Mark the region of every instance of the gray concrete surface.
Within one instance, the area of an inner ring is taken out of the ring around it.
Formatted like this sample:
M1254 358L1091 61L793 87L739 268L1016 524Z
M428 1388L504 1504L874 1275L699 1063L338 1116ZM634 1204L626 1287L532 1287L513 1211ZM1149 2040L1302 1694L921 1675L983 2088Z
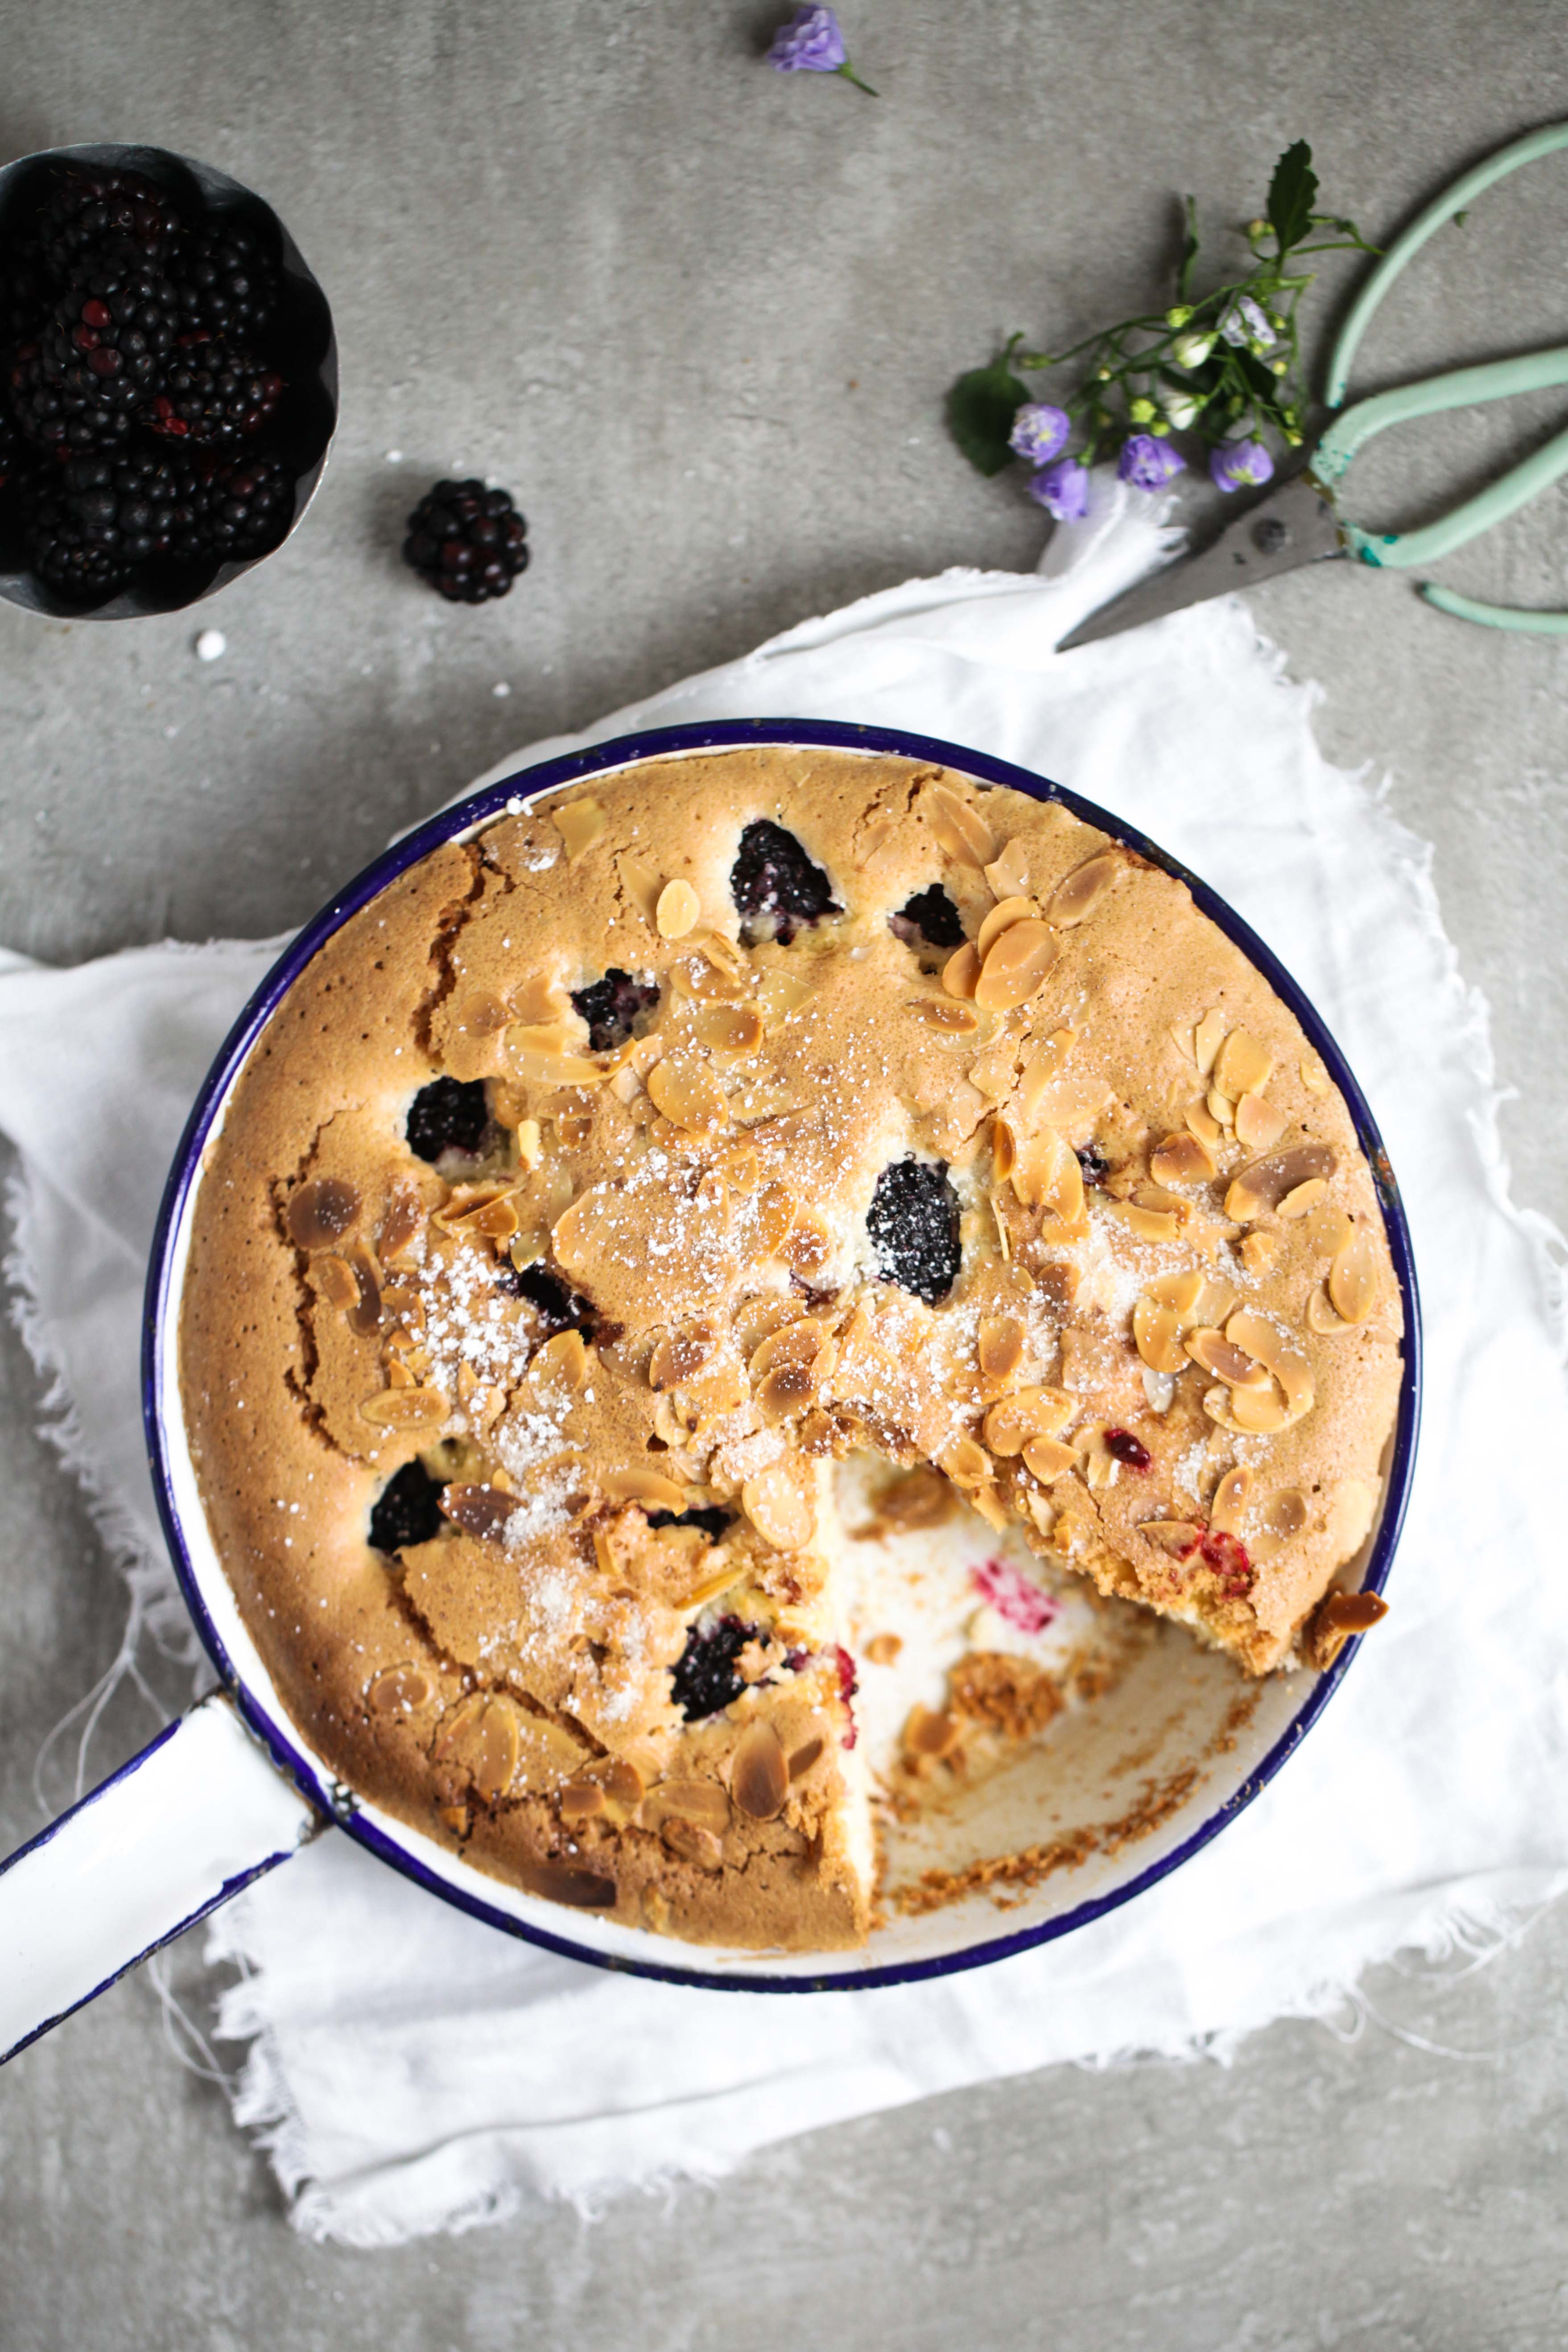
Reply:
M148 139L209 158L272 197L330 289L342 344L345 420L320 504L288 551L212 607L231 651L204 668L179 618L103 630L0 615L0 940L64 961L151 937L282 929L303 917L384 837L517 741L570 725L846 597L951 563L1030 564L1042 530L1016 488L971 475L942 437L942 387L1013 324L1060 341L1158 295L1173 191L1194 188L1211 220L1247 215L1283 143L1311 138L1330 201L1384 233L1463 162L1568 106L1568 63L1556 0L1257 0L1224 13L1190 0L847 0L857 59L884 95L772 76L756 60L776 11L763 0L0 0L0 156L85 138ZM1358 2039L1289 2025L1258 2036L1234 2067L1047 2074L783 2147L720 2188L620 2207L595 2228L548 2210L505 2229L373 2257L300 2243L215 2090L173 2064L151 1986L130 1980L0 2079L0 2337L11 2352L149 2347L711 2348L1270 2352L1376 2343L1380 2352L1510 2352L1568 2342L1568 2039L1561 2002L1568 1919L1558 1916L1479 1974L1381 1978ZM1564 648L1467 630L1427 613L1401 583L1341 571L1278 583L1258 604L1296 675L1321 680L1324 747L1389 777L1394 806L1426 837L1466 973L1490 996L1521 1196L1568 1217ZM0 1343L6 1469L0 1501L0 1835L34 1830L33 1759L44 1734L114 1654L121 1600L78 1496L35 1431L37 1384L11 1334ZM1433 247L1379 321L1366 381L1568 336L1568 161L1516 180ZM450 614L396 566L399 520L426 478L460 467L513 486L531 521L535 566L502 607ZM1455 421L1372 453L1355 487L1364 517L1420 516L1552 421L1551 406ZM1447 568L1456 583L1519 601L1568 603L1563 491ZM129 1698L110 1711L94 1754L106 1769L147 1731ZM192 2002L205 1998L198 1951L187 1945L174 1969Z

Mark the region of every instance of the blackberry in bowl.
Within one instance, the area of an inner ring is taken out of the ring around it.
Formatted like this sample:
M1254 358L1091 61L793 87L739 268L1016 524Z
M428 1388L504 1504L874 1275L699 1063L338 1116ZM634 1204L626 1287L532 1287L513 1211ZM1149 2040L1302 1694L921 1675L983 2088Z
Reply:
M331 313L321 289L282 222L263 200L214 167L151 147L96 146L47 150L0 168L0 598L58 617L115 619L182 609L205 598L279 547L303 514L321 478L337 417L337 356Z

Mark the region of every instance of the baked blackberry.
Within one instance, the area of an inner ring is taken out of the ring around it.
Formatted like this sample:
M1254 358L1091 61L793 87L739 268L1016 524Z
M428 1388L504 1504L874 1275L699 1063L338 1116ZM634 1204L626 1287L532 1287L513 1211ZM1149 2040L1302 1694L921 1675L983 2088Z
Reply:
M183 332L204 333L240 343L252 343L270 325L278 302L280 278L275 265L254 234L230 223L216 223L184 241L172 275L178 298Z
M521 1268L504 1266L498 1278L498 1286L510 1296L524 1299L534 1310L543 1328L542 1336L547 1339L574 1328L587 1340L593 1340L600 1320L591 1302L570 1286L540 1260Z
M403 552L405 561L446 600L476 604L505 595L529 562L525 521L505 489L490 489L476 478L459 482L438 480L409 516Z
M174 294L167 280L138 263L105 261L87 286L74 289L57 303L37 346L23 346L12 369L12 410L25 436L40 446L82 452L111 447L123 441L146 408L174 344Z
M15 483L25 463L25 446L19 433L5 410L0 407L0 490L5 489L8 483Z
M159 268L171 257L181 236L183 223L172 202L150 181L132 170L67 164L59 167L39 218L38 237L45 267L60 286L77 286L93 275L105 256L122 257L147 267Z
M201 546L224 561L249 562L273 551L286 536L294 513L295 487L293 476L279 458L259 455L222 465L206 479L201 510Z
M416 1458L404 1465L383 1487L370 1515L369 1541L373 1548L390 1556L405 1548L433 1540L444 1525L439 1501L443 1483L431 1478Z
M171 550L181 516L189 510L190 487L160 455L137 449L72 459L62 465L45 466L22 484L23 516L33 568L38 578L60 594L73 598L100 598L121 586L137 566Z
M285 388L283 376L252 356L205 332L181 334L147 413L149 429L162 437L209 449L234 448L258 431L275 412Z
M814 863L796 837L771 820L755 820L743 828L731 876L731 898L742 919L748 942L772 938L787 946L798 929L842 910L832 897L828 876Z
M648 1528L656 1529L672 1526L698 1528L710 1541L718 1541L732 1523L735 1514L719 1506L695 1507L679 1513L665 1510L653 1510L647 1514Z
M900 911L889 919L890 929L908 945L955 950L963 943L964 932L957 907L941 884L933 884L910 898Z
M658 1003L660 991L657 982L642 982L619 968L612 968L589 987L571 992L571 1002L581 1017L589 1024L589 1048L595 1053L613 1052L633 1035L637 1017Z
M432 1165L450 1150L472 1156L479 1152L489 1118L483 1080L462 1082L445 1075L431 1081L416 1096L408 1113L405 1135L412 1151Z
M682 1654L671 1672L673 1698L688 1722L704 1719L734 1701L745 1686L735 1663L742 1650L759 1630L731 1614L704 1633L693 1625Z
M959 1202L944 1163L918 1161L910 1158L886 1167L879 1177L866 1223L880 1276L935 1307L947 1297L961 1265Z

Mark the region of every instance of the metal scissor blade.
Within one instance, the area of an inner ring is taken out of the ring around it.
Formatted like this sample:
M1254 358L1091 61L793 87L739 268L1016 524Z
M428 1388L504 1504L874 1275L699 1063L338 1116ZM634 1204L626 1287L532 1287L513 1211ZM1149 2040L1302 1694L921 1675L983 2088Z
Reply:
M1058 650L1064 651L1131 629L1191 605L1346 551L1344 540L1331 501L1309 473L1300 472L1229 523L1205 550L1184 556L1097 611L1061 639Z

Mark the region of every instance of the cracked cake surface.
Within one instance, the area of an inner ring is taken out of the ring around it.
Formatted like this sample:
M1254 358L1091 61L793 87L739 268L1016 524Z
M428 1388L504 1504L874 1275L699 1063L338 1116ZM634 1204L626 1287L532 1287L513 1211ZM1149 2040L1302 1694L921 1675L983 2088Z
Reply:
M1048 1738L1068 1684L1026 1653L1063 1580L1182 1621L1254 1675L1328 1656L1345 1602L1328 1590L1373 1524L1401 1376L1401 1307L1372 1179L1345 1106L1288 1008L1174 879L1053 803L892 757L765 747L647 761L509 811L414 866L332 935L296 982L256 1044L204 1161L182 1308L182 1381L194 1458L213 1536L247 1625L290 1713L330 1769L363 1797L532 1895L698 1942L811 1951L859 1944L873 1913L874 1813L1010 1739ZM869 1462L910 1528L957 1507L997 1555L973 1572L987 1610L941 1708L861 1704L884 1732L859 1738L856 1694L899 1650L852 1639L836 1479Z

